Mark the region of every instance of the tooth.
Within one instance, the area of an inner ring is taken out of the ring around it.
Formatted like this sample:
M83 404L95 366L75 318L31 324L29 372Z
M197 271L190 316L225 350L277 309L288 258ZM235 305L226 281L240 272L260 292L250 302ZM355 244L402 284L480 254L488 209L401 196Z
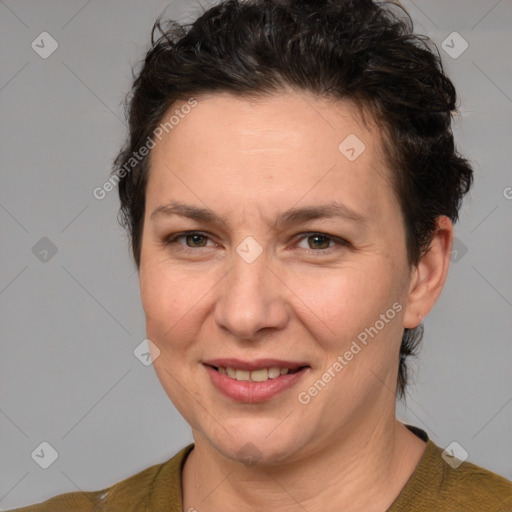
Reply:
M273 367L268 369L268 376L271 380L272 379L279 377L281 373L279 368Z
M267 369L259 369L261 370L257 370L250 372L250 378L252 381L261 382L268 380L269 374Z
M249 381L250 379L250 372L245 370L236 370L236 376L235 378L240 381Z
M279 367L263 368L258 370L250 371L236 369L229 367L222 367L218 366L218 372L231 378L241 381L245 381L264 382L269 379L273 379L278 377L281 375L285 375L289 373L289 368L277 368Z

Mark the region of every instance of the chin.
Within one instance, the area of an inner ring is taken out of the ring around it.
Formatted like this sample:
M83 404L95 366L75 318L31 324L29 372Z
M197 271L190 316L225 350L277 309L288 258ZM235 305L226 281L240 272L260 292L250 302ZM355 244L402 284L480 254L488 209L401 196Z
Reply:
M274 422L271 428L263 427L255 431L254 426L250 428L240 428L240 433L229 436L225 431L217 432L212 437L201 434L214 449L228 459L241 463L247 466L271 466L296 459L302 445L307 443L301 441L298 437L298 432L282 431L279 436L272 431L279 424L279 420Z

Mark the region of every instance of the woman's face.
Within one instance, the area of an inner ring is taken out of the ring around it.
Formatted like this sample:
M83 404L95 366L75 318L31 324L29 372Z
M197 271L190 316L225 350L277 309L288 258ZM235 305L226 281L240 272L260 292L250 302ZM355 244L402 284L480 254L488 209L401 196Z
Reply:
M301 93L284 93L262 100L241 99L225 93L203 96L192 109L174 105L164 121L177 109L182 114L152 150L141 251L140 283L149 339L156 345L154 367L166 393L193 429L196 443L204 441L230 459L258 458L263 462L292 461L327 447L343 438L374 431L378 423L394 415L396 375L410 282L402 214L379 150L379 134L359 123L354 106L348 103L334 103Z

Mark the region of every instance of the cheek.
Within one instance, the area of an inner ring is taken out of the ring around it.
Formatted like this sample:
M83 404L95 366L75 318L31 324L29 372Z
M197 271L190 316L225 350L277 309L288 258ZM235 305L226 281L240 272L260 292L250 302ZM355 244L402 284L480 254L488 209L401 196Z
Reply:
M197 330L201 328L208 306L208 292L217 281L210 281L207 274L198 269L191 271L185 271L177 266L172 267L168 261L164 263L148 258L141 266L140 273L140 287L141 299L146 321L146 331L149 339L155 342L163 352L172 352L176 354L179 348L189 344L196 338Z
M185 286L170 277L159 265L149 260L141 264L140 275L140 289L142 305L145 313L147 333L150 339L154 338L156 342L160 345L164 342L166 337L171 333L173 328L184 314L183 310L187 307L187 296L184 292Z
M142 306L145 312L146 320L157 323L165 319L168 328L173 325L182 310L186 308L189 295L187 291L194 288L187 284L188 278L164 257L160 248L154 250L150 247L143 245L139 275Z
M161 273L149 263L141 265L140 278L140 287L141 299L146 318L146 322L157 323L164 318L166 312L175 311L174 307L169 306L175 296L169 292L171 292L168 281L162 277Z
M171 401L192 426L197 428L190 395L195 393L194 376L190 371L187 358L191 356L190 350L194 336L193 329L202 324L197 317L201 312L198 302L202 294L197 289L197 281L195 287L191 285L190 279L176 272L171 273L169 269L148 258L140 267L140 285L141 297L146 319L146 336L159 348L158 357L153 360L153 367L162 386ZM182 392L186 389L187 393Z
M390 277L390 272L373 269L370 265L363 268L354 266L341 269L330 269L321 275L298 277L293 286L294 291L298 299L297 305L303 304L301 308L309 319L308 325L316 325L316 336L319 341L323 339L327 343L341 343L352 340L357 334L377 321L380 314L385 313L392 305L396 301L400 299L397 289Z

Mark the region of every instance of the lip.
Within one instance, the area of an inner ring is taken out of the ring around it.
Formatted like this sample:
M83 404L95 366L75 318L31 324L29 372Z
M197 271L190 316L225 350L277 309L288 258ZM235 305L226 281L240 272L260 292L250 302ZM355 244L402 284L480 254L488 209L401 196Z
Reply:
M215 388L229 398L239 402L250 403L255 403L267 401L282 393L290 388L300 380L310 368L308 366L297 363L273 360L261 360L255 361L241 365L241 361L229 360L224 359L222 360L215 360L217 364L213 364L207 363L203 364ZM252 371L256 369L274 367L295 369L303 367L295 373L282 375L274 379L269 379L264 382L239 381L221 373L213 368L213 366L223 366Z
M234 358L218 358L220 359L207 360L202 363L206 365L218 367L229 367L242 370L251 371L267 368L275 367L278 368L288 368L292 371L304 366L309 366L307 362L290 361L266 358L249 361L245 361Z

